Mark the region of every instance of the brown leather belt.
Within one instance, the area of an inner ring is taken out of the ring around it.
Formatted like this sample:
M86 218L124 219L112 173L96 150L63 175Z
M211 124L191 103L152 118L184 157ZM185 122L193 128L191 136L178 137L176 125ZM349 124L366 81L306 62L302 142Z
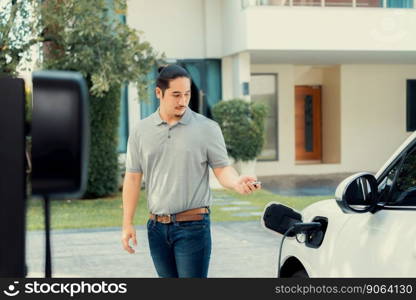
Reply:
M187 210L176 214L160 215L150 214L150 219L164 224L168 224L174 221L174 220L179 222L186 221L196 221L201 220L204 218L204 214L208 214L210 210L206 207L202 207L204 208L199 208Z

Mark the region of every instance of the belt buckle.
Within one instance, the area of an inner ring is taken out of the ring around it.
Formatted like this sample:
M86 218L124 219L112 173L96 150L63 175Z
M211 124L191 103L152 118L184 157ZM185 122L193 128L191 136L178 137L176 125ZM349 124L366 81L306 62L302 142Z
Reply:
M163 224L168 224L172 222L171 218L171 214L167 214L165 215L159 215L157 216L162 218L162 220L160 221L159 222ZM165 220L166 216L168 218L166 222Z

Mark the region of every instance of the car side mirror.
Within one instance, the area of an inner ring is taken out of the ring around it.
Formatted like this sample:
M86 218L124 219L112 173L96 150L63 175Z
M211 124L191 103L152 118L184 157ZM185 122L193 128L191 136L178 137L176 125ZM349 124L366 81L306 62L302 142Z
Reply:
M378 195L377 186L377 181L375 177L370 173L362 172L353 175L343 180L338 186L335 193L335 198L342 211L346 213L364 213L373 210L377 204Z

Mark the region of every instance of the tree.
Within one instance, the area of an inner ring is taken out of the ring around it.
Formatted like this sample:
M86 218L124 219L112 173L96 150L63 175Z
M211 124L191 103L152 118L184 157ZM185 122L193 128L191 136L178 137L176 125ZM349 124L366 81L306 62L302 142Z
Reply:
M147 41L140 41L140 33L123 23L115 12L124 12L128 8L124 0L117 0L111 1L103 0L87 1L65 0L48 0L39 6L39 15L42 19L41 28L42 36L45 40L44 49L45 54L43 67L47 69L74 70L81 72L85 78L89 80L91 95L101 98L115 86L119 86L127 81L136 85L141 99L146 97L147 80L146 75L158 59L158 55Z
M68 0L46 0L39 7L38 13L42 20L40 31L45 41L43 48L44 54L43 68L47 69L79 71L86 79L89 86L90 96L90 110L91 136L89 176L86 197L101 197L114 193L117 188L118 169L117 164L117 132L119 112L120 87L128 81L136 85L140 99L145 98L148 84L146 75L161 57L154 50L149 43L141 41L140 33L123 23L115 12L122 12L126 10L126 4L124 0L109 1L105 0L86 1Z
M17 75L17 68L21 61L25 60L30 61L30 57L27 53L31 46L40 41L40 39L36 37L36 32L35 30L37 23L34 17L32 8L34 3L33 0L0 0L0 74L7 74L13 76Z

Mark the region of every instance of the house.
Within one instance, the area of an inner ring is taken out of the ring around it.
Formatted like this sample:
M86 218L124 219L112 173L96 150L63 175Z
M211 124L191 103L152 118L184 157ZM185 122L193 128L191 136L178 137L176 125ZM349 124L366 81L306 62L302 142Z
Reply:
M365 170L375 172L400 144L416 127L416 9L416 0L188 0L129 0L126 22L132 27L144 31L144 37L157 51L165 53L168 61L181 64L189 71L193 79L192 109L211 118L211 107L219 101L239 98L266 103L268 109L266 143L256 165L256 175L261 176L288 174L325 174L360 171ZM138 102L133 88L127 89L123 108L124 146L129 130L138 119L145 117L157 109L158 103L152 92L155 86L149 86L150 103ZM122 153L125 147L120 147Z

